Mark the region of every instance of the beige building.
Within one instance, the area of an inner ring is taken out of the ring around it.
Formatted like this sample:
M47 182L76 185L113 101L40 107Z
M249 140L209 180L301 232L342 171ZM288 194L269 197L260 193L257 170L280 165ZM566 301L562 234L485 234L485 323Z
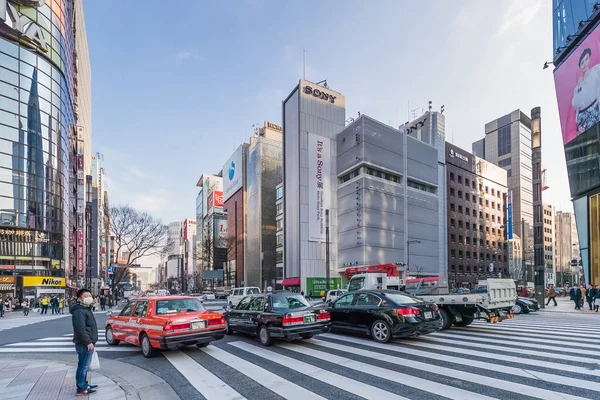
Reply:
M555 241L554 238L554 207L548 204L543 204L543 218L544 236L543 240L544 248L545 281L546 286L549 284L556 284L556 272L554 252Z
M570 212L559 211L555 213L554 222L554 256L556 272L556 286L563 286L568 283L571 286L579 283L580 275L580 269L577 265L579 262L579 243L574 214Z

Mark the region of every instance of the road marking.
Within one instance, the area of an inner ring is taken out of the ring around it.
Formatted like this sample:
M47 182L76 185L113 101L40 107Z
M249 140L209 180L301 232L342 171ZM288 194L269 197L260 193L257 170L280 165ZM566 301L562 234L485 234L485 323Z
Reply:
M401 362L403 366L458 379L486 386L491 388L495 388L543 399L549 399L556 396L556 392L548 390L489 377L482 375L435 365L400 357L388 355L333 343L316 340L312 341L323 347L340 351L344 351L348 353L394 364ZM475 361L460 359L454 362L467 366L475 365ZM581 400L581 396L573 396L565 394L560 394L564 399ZM457 358L446 356L438 355L436 359L451 358ZM496 365L495 367L500 371L502 366Z
M72 347L42 347L38 348L26 347L0 347L0 353L18 353L22 352L31 353L42 353L65 352L74 352L75 350L74 346ZM136 347L96 347L97 352L126 352L139 351Z
M453 330L462 331L467 330L473 332L496 332L500 333L504 332L509 333L513 336L528 336L522 333L528 333L537 337L544 337L557 338L566 337L570 339L574 339L581 342L597 343L597 339L594 339L592 335L588 334L574 333L570 333L566 331L556 331L549 329L545 330L529 329L524 329L513 327L484 328L476 326L477 327L459 328L453 328Z
M407 386L456 400L481 400L485 399L490 400L494 398L465 390L442 384L429 380L394 371L380 367L317 350L304 346L289 344L278 344L279 347L293 351L302 354L311 356L323 361L327 361L359 372L389 380ZM353 349L351 354L355 354ZM396 358L395 362L399 361Z
M536 323L533 322L529 323L513 323L514 319L509 321L504 321L499 325L501 326L484 323L474 323L470 326L479 328L481 327L493 329L514 328L521 328L529 331L529 328L541 329L545 332L552 331L557 332L572 333L570 332L577 333L588 335L592 335L597 333L600 327L587 329L583 328L568 327L566 326L562 327L551 323L542 323L544 322Z
M190 384L208 400L241 400L245 398L216 376L202 366L182 351L176 351L172 352L164 352L163 354L168 361L188 380Z
M228 344L270 361L277 363L312 378L370 400L390 399L403 400L409 400L406 398L363 383L312 365L280 354L275 352L266 350L250 344L246 342L236 341L238 342L229 342Z
M207 348L201 349L202 351L228 366L235 369L268 389L285 398L295 400L324 399L324 398L312 392L254 364L240 358L214 346L208 346Z
M36 341L71 341L72 339L72 337L48 337L46 338L36 339ZM98 342L106 340L105 339L105 337L103 336L99 336L98 341Z
M583 343L572 341L566 342L563 340L540 339L524 335L510 335L520 342L533 342L537 348L539 344L546 344L559 345L562 352L564 348L568 347L572 348L574 346L593 349L597 349L599 344ZM449 330L442 333L445 335L461 336L470 338L474 336L479 337L483 336L491 339L495 338L500 339L504 339L508 336L505 334L497 334L481 332L470 332L467 330ZM434 332L433 335L441 335L437 332ZM581 352L588 350L578 350Z

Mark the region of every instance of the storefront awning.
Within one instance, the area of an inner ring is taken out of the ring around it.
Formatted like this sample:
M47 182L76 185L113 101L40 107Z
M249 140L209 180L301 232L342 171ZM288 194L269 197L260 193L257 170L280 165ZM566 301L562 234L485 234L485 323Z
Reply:
M1 283L0 286L0 291L3 292L14 291L15 286L11 283Z
M285 278L282 283L282 286L300 286L300 278L298 277L294 277L296 278Z

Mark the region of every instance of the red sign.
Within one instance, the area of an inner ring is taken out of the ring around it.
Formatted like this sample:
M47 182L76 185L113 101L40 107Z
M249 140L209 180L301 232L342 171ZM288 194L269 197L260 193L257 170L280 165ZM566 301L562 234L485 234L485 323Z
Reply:
M77 256L78 260L77 261L77 267L78 273L83 274L84 270L84 253L83 244L78 244L77 251Z
M79 244L83 244L84 240L84 238L83 229L79 228L81 229L77 229L77 243Z
M13 265L0 265L0 270L14 270L15 268L15 266Z
M104 247L102 247L101 252L101 254L105 254L106 252L106 248Z
M223 192L221 191L215 191L214 193L213 191L214 205L216 207L224 207L223 194Z
M83 170L84 168L84 160L83 155L77 155L77 169L79 170Z
M397 266L394 264L381 264L379 265L373 265L347 268L344 272L346 278L351 278L353 275L361 273L385 273L389 276L398 276Z

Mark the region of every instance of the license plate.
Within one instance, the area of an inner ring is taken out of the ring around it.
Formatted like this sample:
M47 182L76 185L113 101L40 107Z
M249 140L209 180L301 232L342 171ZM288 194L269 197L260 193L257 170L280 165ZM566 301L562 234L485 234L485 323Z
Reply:
M316 319L315 315L305 315L304 318L304 323L313 323L317 320Z
M425 319L432 319L433 317L433 313L431 312L424 312L424 315Z
M192 330L205 329L206 327L206 321L193 321L195 322L191 322L191 328Z

